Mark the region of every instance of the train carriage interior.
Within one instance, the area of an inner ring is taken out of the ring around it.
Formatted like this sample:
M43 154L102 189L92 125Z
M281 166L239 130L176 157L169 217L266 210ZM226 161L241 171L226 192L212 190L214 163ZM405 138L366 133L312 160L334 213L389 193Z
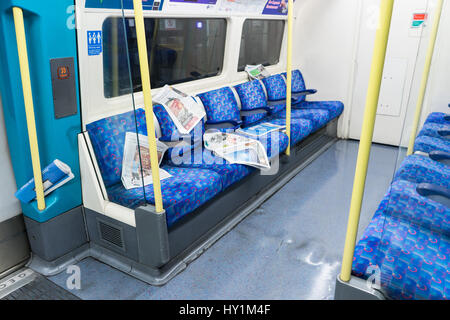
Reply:
M0 172L3 179L0 197L0 300L446 300L450 298L450 76L450 4L444 0L89 0L1 0L0 5Z

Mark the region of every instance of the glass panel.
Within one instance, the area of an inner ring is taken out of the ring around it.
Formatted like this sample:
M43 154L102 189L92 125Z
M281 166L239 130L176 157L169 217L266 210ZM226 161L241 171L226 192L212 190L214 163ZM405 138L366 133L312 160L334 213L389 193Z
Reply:
M265 66L274 65L279 62L285 22L282 20L261 20L255 19L253 20L246 20L243 27L238 68L238 71L244 71L246 65L255 65L262 64Z
M122 206L133 209L145 203L145 191L141 184L142 179L140 173L140 153L129 147L130 143L137 141L137 132L146 135L143 109L136 109L132 93L133 81L126 48L127 42L124 31L128 23L122 16L108 20L104 34L107 37L103 39L104 48L105 81L110 84L108 88L109 96L120 96L115 103L116 108L114 113L91 123L86 126L106 191L108 200ZM94 85L96 90L103 90L103 83L99 83ZM88 34L90 41L95 41L96 33ZM136 154L131 157L131 162L126 160L131 152Z
M168 84L174 84L212 77L220 74L223 64L226 33L226 19L166 18L146 18L145 22L152 88L158 88ZM127 59L124 51L126 49L124 33L126 33L134 92L142 91L141 83L138 51L134 18L126 18L125 29L114 22L119 18L109 18L103 23L104 43L104 91L105 97L110 98L129 93L127 79L112 79L111 74L114 68L111 52L114 36L117 33L122 41L119 45L120 57L118 65L118 69L127 68Z

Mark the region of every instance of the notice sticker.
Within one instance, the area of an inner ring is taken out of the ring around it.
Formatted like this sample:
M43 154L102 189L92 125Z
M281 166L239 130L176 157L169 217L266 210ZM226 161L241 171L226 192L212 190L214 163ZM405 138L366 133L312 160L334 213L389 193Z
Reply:
M413 17L411 28L418 28L422 26L428 18L428 14L426 13L415 13L414 12Z
M87 36L88 54L89 56L93 56L100 55L102 52L102 31L87 31Z

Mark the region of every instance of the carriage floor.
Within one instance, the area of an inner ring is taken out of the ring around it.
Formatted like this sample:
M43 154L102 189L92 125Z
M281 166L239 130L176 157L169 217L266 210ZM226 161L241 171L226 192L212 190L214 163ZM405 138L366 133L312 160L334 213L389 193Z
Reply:
M335 279L340 269L358 147L358 142L340 140L318 158L238 225L210 248L176 277L163 287L150 286L91 258L87 258L78 264L81 270L81 289L69 291L82 299L284 299L333 299ZM359 233L366 227L388 187L394 173L398 148L381 145L373 145ZM68 274L62 273L48 279L65 288Z

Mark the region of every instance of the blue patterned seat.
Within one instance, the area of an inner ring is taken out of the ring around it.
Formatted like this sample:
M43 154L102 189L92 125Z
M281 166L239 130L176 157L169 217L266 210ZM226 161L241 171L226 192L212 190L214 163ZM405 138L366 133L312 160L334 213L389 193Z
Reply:
M161 181L161 187L163 203L166 214L168 227L170 227L176 222L202 205L211 199L222 191L222 181L219 174L211 170L188 168L190 169L167 166L161 167L173 176L172 177ZM120 205L133 209L145 204L147 202L153 204L155 203L153 185L149 185L145 187L145 199L143 188L137 188L126 190L121 182L107 188L109 200Z
M412 155L405 158L395 175L394 180L403 180L418 183L428 183L444 187L450 189L450 167L427 157L416 155Z
M243 124L245 126L249 126L259 121L267 116L269 111L268 107L265 93L261 83L257 80L252 81L241 84L234 87L238 95L241 102L241 112ZM252 114L246 115L252 112L257 112L259 113Z
M415 152L420 151L420 152L429 153L433 151L437 151L450 152L450 141L445 140L440 138L433 137L422 135L424 136L418 136L416 139L414 149Z
M291 119L291 147L308 137L313 131L313 126L311 120L301 119ZM273 124L282 126L286 126L286 119L282 119L274 117L266 120L262 122L272 123Z
M373 273L373 267L377 266L381 276L381 287L384 293L391 299L448 299L450 295L449 269L450 249L450 241L445 234L427 229L399 216L385 214L394 207L391 190L385 196L369 225L355 248L352 271L353 275L367 280Z
M355 248L355 252L352 271L353 275L367 280L373 274L373 270L367 268L377 266L380 273L381 290L391 299L406 300L437 300L450 298L450 276L449 272L450 242L448 237L439 233L425 229L396 217L381 215L373 219Z
M135 119L135 115L133 111L102 119L87 125L86 127L97 159L98 165L106 187L113 185L121 181L122 158L126 132L136 132L136 124L138 129L139 134L147 135L147 131L145 119L145 111L142 109L136 109L136 123Z
M207 124L226 123L240 123L240 112L238 104L232 91L230 87L226 87L203 93L198 95L204 105L207 116Z
M401 180L397 180L392 183L390 190L389 204L385 212L386 215L398 217L406 221L412 222L422 228L425 228L431 230L450 236L450 208L436 201L420 195L416 190L418 183Z
M314 132L323 127L331 120L330 115L328 111L324 110L319 110L297 109L292 109L291 114L291 119L303 119L310 120L312 124L313 128L313 132ZM286 119L286 111L284 110L280 112L273 115L275 118Z
M443 135L441 133L448 133L450 130L450 124L436 123L426 123L421 130L418 135L419 136L427 136L444 139L448 139Z
M444 113L436 112L437 113L432 113L427 117L426 124L429 123L435 123L446 124L450 124L450 115Z
M151 185L145 187L146 198L142 188L126 190L121 181L121 175L123 152L126 132L135 132L136 125L133 111L99 120L86 126L89 134L97 161L110 201L133 209L147 202L154 203L153 186ZM198 169L190 169L176 168L162 165L173 177L161 181L163 200L167 215L167 222L169 226L182 217L191 212L222 191L221 177L213 171ZM145 123L145 113L143 109L136 110L137 127L140 134L147 135L147 129Z
M286 84L284 78L279 74L277 75L269 76L269 77L262 79L262 81L266 89L269 102L270 101L285 101L287 92L286 91Z
M314 112L320 110L328 111L328 122L338 117L342 114L345 105L339 101L306 101L306 96L302 95L297 95L302 91L306 90L304 78L299 70L294 70L292 73L292 89L293 97L297 97L297 102L291 107L294 109L311 110ZM285 102L286 98L286 82L282 75L274 75L274 76L269 77L262 80L268 93L269 101L284 101L277 104L275 113L279 113L286 108ZM282 74L286 77L286 73Z
M314 110L318 109L321 110L325 110L329 112L331 119L331 120L337 118L342 114L344 109L344 105L342 102L338 101L303 101L303 102L295 106L295 108L301 109Z
M177 157L172 156L168 163L169 165L178 167L189 168L198 168L211 170L219 174L222 180L222 186L224 190L244 178L256 170L248 166L237 164L230 164L222 158L216 156L210 151L201 147L192 151L181 148L174 148L174 153L177 153ZM268 158L272 159L287 149L288 143L288 139L287 135L281 132L274 132L264 137L261 137L259 140L267 150Z

